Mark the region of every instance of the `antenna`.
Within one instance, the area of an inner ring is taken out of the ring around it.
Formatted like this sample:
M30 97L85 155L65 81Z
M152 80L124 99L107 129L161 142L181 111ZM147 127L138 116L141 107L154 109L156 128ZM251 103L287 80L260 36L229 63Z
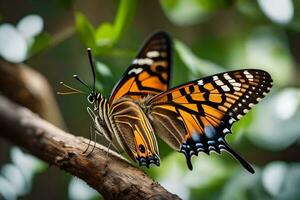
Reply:
M92 55L91 50L90 48L87 48L87 51L91 68L93 76L93 88L92 88L87 84L80 78L76 75L77 74L73 75L73 79L74 78L89 89L93 94L95 91L96 75L95 70L94 63ZM60 82L60 84L67 88L71 90L70 92L58 92L58 94L70 94L79 93L83 93L83 92L79 90L67 85L62 82Z
M93 91L91 87L89 86L76 75L73 75L73 79L74 78L78 81L89 89Z
M57 92L57 94L62 95L75 94L80 93L84 94L84 92L72 87L68 85L63 82L60 82L60 84L70 90L72 91L64 92Z
M88 54L89 60L93 75L93 91L95 91L95 87L96 75L95 70L94 63L91 50L90 48L87 48L87 52Z
M72 91L74 92L58 92L55 94L61 95L65 95L78 94L85 94L82 92L78 92Z

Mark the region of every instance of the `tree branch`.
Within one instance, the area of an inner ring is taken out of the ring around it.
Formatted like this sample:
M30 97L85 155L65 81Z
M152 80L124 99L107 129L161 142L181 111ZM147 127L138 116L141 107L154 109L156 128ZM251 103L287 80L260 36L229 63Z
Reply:
M15 64L0 60L0 72L1 76L0 81L0 89L4 94L15 102L28 108L34 112L39 114L41 117L62 128L65 128L64 122L61 115L54 96L51 88L48 82L43 75L24 64Z
M43 120L26 108L22 107L11 102L5 98L0 96L0 136L5 138L29 151L32 154L51 164L55 165L68 172L84 180L92 187L102 194L105 199L180 199L175 195L171 194L158 184L152 180L143 172L130 164L123 158L119 155L111 150L107 153L107 148L97 144L93 153L88 157L82 153L87 146L88 140L81 137L77 137L63 131L51 124Z

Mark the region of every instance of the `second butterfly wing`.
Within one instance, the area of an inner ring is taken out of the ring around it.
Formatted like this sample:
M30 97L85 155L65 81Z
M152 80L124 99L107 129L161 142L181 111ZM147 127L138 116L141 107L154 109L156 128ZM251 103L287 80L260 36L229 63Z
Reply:
M159 32L151 36L140 51L137 56L124 74L122 79L118 82L109 98L109 104L112 104L113 102L121 97L128 96L134 99L139 99L146 96L151 95L155 95L165 91L169 88L170 83L171 63L171 41L169 37L165 32Z
M227 145L225 139L225 135L230 132L232 124L244 115L262 98L268 93L272 85L272 80L270 76L267 72L260 70L239 70L218 74L198 80L176 87L158 95L149 100L147 104L149 118L153 125L155 133L171 147L185 154L188 166L192 170L191 155L198 155L198 152L202 151L208 154L213 150L219 153L221 149L228 150L249 172L254 173L253 169L249 164Z

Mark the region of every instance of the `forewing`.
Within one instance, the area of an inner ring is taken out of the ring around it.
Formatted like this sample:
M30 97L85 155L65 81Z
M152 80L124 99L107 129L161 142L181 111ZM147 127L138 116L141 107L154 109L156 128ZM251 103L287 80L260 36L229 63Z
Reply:
M162 32L158 32L151 37L145 44L124 74L123 77L117 84L114 88L112 93L109 99L109 103L112 104L112 102L124 96L130 96L131 98L138 99L150 95L155 95L167 90L169 87L170 82L171 48L171 42L169 37L166 33Z
M244 115L267 94L272 86L272 80L269 74L265 71L248 69L228 72L219 74L194 81L185 84L158 95L149 100L147 104L150 108L149 115L156 133L169 145L185 154L189 168L192 169L192 165L190 160L192 155L198 155L198 152L203 151L208 154L213 150L219 153L221 149L226 150L239 160L244 167L249 171L253 173L254 171L250 165L228 146L224 138L227 133L231 132L231 127L234 122L239 120Z
M122 99L122 101L114 103L111 112L110 116L113 121L113 131L115 132L115 136L118 143L127 153L132 159L138 161L140 165L149 167L150 164L153 163L159 166L160 165L158 148L156 138L153 130L149 121L141 108L130 99Z

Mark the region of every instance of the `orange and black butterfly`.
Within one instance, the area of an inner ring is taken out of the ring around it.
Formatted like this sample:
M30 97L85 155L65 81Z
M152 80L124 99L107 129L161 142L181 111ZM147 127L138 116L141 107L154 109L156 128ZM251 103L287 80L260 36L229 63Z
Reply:
M137 161L140 166L147 166L151 164L160 165L159 150L156 138L157 135L173 149L184 154L186 158L188 167L192 170L191 157L202 151L208 154L212 151L219 153L222 149L232 154L249 172L254 173L254 169L241 156L231 149L225 140L225 136L231 132L232 125L244 115L267 94L272 86L272 80L269 74L263 70L248 69L225 72L189 82L170 89L171 63L172 54L170 37L165 32L159 32L150 37L126 71L121 80L117 83L108 99L105 99L93 86L87 100L93 105L93 109L88 108L88 112L93 119L96 132L102 135L118 148L124 150L132 160ZM94 86L96 78L90 50L88 50L94 78ZM84 84L79 78L75 76L75 78Z

